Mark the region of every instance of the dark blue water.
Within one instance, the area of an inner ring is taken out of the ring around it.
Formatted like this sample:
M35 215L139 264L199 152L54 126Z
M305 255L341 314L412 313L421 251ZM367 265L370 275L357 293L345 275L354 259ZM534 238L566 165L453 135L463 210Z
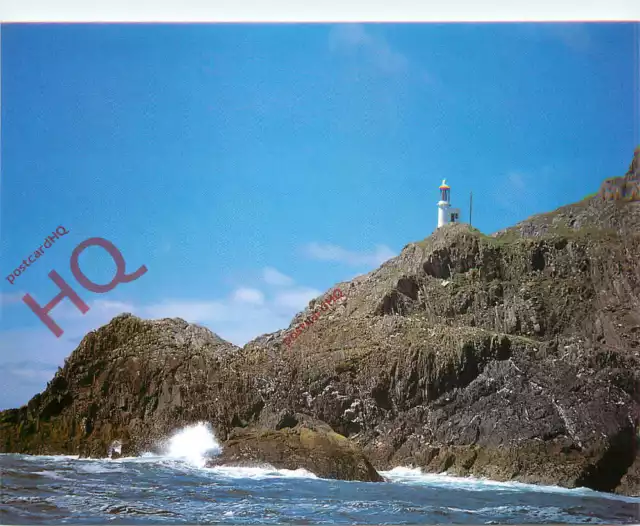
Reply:
M0 524L79 523L83 524L188 523L270 524L281 523L310 524L527 523L631 523L639 521L640 499L618 497L585 490L572 490L455 478L439 475L424 475L415 470L399 469L383 473L392 482L382 483L360 483L318 479L303 471L291 472L266 468L201 468L180 460L158 457L110 460L81 460L70 457L33 457L18 455L2 455L2 508Z
M568 490L561 488L423 474L418 470L403 468L381 473L388 481L383 483L346 482L320 479L303 470L277 470L269 466L250 468L228 467L205 468L206 458L219 453L220 447L208 424L198 424L181 430L158 446L162 454L147 454L137 458L105 459L81 459L65 456L0 455L1 492L0 524L175 524L179 523L202 524L224 523L230 524L412 524L455 523L463 524L584 523L640 523L640 499L600 493L585 489Z

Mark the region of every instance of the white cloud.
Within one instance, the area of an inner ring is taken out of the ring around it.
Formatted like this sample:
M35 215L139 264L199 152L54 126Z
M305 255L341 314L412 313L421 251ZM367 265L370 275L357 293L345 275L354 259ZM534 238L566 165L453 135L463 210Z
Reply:
M15 292L13 293L0 293L0 306L8 305L18 303L22 301L22 297L26 294L23 292Z
M329 46L334 51L343 51L357 53L361 53L363 57L384 73L390 74L403 72L407 70L409 63L408 59L401 53L393 49L383 37L370 33L362 24L338 24L331 29L329 36Z
M24 361L23 362L11 363L3 363L3 370L9 375L14 375L19 377L28 381L42 381L46 382L50 380L57 370L57 366L48 363Z
M260 291L256 289L250 288L238 288L233 294L233 299L240 303L247 303L251 304L260 305L264 304L265 299L264 294Z
M311 288L300 287L293 290L282 292L277 295L274 300L274 305L279 306L291 311L295 311L294 314L305 308L310 300L321 295L321 291Z
M24 404L34 395L43 390L47 382L53 378L57 369L57 364L28 360L3 363L0 368L0 410L13 407L18 407Z
M90 317L84 319L90 319L96 322L99 322L103 320L109 320L113 317L123 312L130 312L136 307L131 303L118 301L102 300L95 300L89 304L90 309L85 316ZM66 310L63 311L66 318L77 318L79 312L70 301L66 303Z
M204 325L224 339L240 346L263 334L276 331L288 326L291 320L297 313L305 308L310 300L320 295L320 291L307 287L293 286L287 290L278 292L267 298L261 290L241 287L232 292L228 298L218 299L209 301L177 299L133 308L127 311L146 319L151 319L179 317L189 322Z
M201 323L211 321L224 321L228 315L228 311L225 307L224 303L216 301L178 300L166 300L162 302L145 306L136 307L129 311L141 317L155 319L179 317L193 323Z
M326 261L334 261L343 263L353 266L367 266L376 267L396 255L390 248L385 245L376 245L375 249L372 253L357 252L348 250L336 245L328 244L323 244L314 242L304 246L304 251L307 257L314 259Z
M274 268L270 267L263 268L263 278L266 283L271 285L280 286L289 286L293 284L294 280L290 277L280 272Z

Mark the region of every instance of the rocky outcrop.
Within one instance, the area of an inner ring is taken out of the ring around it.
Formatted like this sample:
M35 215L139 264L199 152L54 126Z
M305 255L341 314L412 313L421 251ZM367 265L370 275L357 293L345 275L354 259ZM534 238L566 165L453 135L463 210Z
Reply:
M126 314L87 336L45 390L22 408L0 413L0 442L6 451L106 454L111 440L123 441L123 454L135 454L177 427L202 420L211 422L222 440L235 440L230 456L247 449L250 458L271 455L284 458L283 448L301 448L301 434L292 429L306 419L318 419L362 449L377 470L405 464L459 474L639 494L638 451L640 428L640 201L604 200L598 195L541 215L488 237L464 224L443 226L423 241L410 244L374 272L337 285L344 295L287 347L284 342L300 320L310 316L322 298L311 301L286 330L263 336L238 349L202 328L177 320L144 321ZM241 439L237 428L255 429Z
M278 430L270 430L265 428L241 430L234 432L224 444L221 455L210 462L209 466L215 465L240 466L267 464L279 469L293 469L303 468L323 478L372 482L379 482L384 480L373 467L362 451L354 442L335 432L328 426L316 426L296 425L292 427L283 427Z
M604 181L599 192L598 197L604 201L640 201L640 147L635 150L634 158L626 175L622 177L608 179Z
M116 317L107 325L87 335L50 382L44 392L35 396L26 406L0 413L1 443L6 451L20 451L43 454L62 452L97 457L106 456L114 440L122 442L122 456L134 455L151 448L159 438L176 428L192 423L199 415L206 419L218 409L213 405L202 406L201 402L216 384L219 370L238 348L216 336L207 329L176 319L145 321L126 313ZM234 402L242 404L243 400L240 394Z

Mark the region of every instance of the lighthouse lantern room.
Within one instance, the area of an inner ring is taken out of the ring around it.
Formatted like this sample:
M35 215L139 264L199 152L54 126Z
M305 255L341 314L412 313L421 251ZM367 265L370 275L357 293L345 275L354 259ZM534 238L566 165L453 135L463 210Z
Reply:
M446 178L440 186L440 200L438 203L438 228L439 228L446 224L459 221L460 211L458 208L451 208L450 199L450 186L446 184Z

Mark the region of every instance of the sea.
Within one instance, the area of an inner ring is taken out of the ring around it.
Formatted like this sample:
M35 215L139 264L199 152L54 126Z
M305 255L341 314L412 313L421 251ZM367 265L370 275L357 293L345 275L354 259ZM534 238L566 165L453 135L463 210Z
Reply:
M640 524L640 499L598 492L583 488L570 489L424 473L415 468L399 467L381 473L387 481L383 483L350 482L322 479L303 469L293 470L276 469L268 465L252 467L205 467L208 458L219 454L221 447L209 425L201 423L180 430L165 441L159 453L147 453L138 457L94 459L63 456L0 455L1 481L0 524L301 524L583 524Z

